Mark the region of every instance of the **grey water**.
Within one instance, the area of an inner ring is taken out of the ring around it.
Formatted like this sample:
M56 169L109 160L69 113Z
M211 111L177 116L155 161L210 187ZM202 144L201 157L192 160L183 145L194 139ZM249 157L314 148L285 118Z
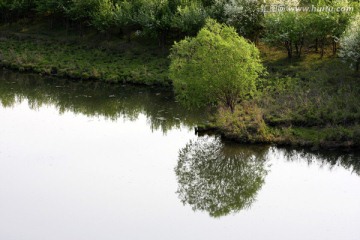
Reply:
M20 74L0 70L0 240L89 240L192 239L311 240L360 240L360 158L358 154L329 151L321 152L280 148L272 146L252 146L226 142L217 136L198 136L195 132L196 125L208 121L202 110L190 112L178 105L169 89L111 84L98 82L61 80L27 74Z

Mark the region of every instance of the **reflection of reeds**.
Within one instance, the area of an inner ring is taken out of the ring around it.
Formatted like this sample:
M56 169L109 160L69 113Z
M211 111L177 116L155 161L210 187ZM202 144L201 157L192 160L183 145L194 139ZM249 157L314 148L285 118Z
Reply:
M273 148L273 153L276 154L284 155L288 161L306 161L309 165L313 164L317 164L321 167L331 169L335 167L341 167L345 169L355 173L360 176L360 152L356 151L351 152L331 151L314 151L302 149L282 148Z

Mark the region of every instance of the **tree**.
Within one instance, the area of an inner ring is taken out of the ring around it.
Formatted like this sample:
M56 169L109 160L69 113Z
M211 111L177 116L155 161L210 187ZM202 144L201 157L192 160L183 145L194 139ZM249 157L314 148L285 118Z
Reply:
M237 34L234 28L216 22L215 20L209 19L206 23L205 27L201 29L197 36L193 38L188 37L173 46L170 56L171 60L170 71L170 76L174 84L174 89L178 99L185 105L189 107L200 107L216 103L221 103L228 107L233 111L237 102L253 95L256 89L255 83L264 69L261 63L259 51L255 46Z
M39 16L44 17L51 19L50 20L51 29L53 26L55 21L61 19L66 21L66 25L67 29L68 27L69 18L65 16L67 15L66 14L65 10L70 6L71 0L37 0L35 1L36 5L36 11Z
M341 49L339 55L345 60L349 62L350 62L351 66L353 66L357 72L359 71L360 63L360 14L357 14L350 22L350 23L346 29L340 40L341 45Z
M244 209L249 208L256 199L256 195L263 185L267 171L265 166L268 147L241 148L224 145L219 138L201 137L197 141L188 143L180 152L177 165L175 171L179 185L177 192L181 201L185 204L191 205L194 211L207 211L211 217L219 217L238 212Z
M292 12L286 12L279 14L281 13L270 14L266 16L266 31L265 40L270 43L278 45L278 44L282 44L286 48L289 59L293 57L293 50L295 46L296 53L299 57L301 54L302 47L304 44L304 40L306 32L308 31L307 26L306 15Z
M194 35L204 26L206 18L207 18L207 13L201 2L195 1L191 1L190 3L179 6L175 15L173 21L174 28L176 28L188 35Z
M103 32L109 31L111 27L115 25L115 13L116 5L110 0L98 0L99 2L98 11L94 11L92 14L91 19L91 23L98 31Z
M155 34L159 41L159 45L164 49L166 42L168 36L173 26L173 19L176 13L178 7L181 3L181 0L147 0L149 1L144 1L139 12L138 21L143 28L144 32L149 35Z
M261 10L261 1L251 0L216 0L210 10L210 15L221 23L225 23L229 25L234 27L240 35L252 40L256 43L263 28L264 13Z
M130 43L132 32L143 29L142 28L141 23L140 19L139 21L140 12L143 8L144 1L142 0L127 0L119 2L116 4L115 13L115 23L116 27L120 28L125 35L127 36L127 39Z
M67 16L73 21L78 23L79 31L81 37L83 34L83 25L89 25L91 21L91 18L94 14L99 8L99 1L97 0L71 0L70 3L65 6L65 10L66 16Z
M320 52L322 58L323 57L326 43L329 38L332 38L332 33L334 33L336 28L337 23L336 18L332 15L328 13L312 13L314 14L309 14L308 19L308 23L309 28L311 26L312 31L308 31L309 39L311 39L309 40L316 41L316 48L319 44L320 48Z
M0 0L0 14L4 22L9 22L20 19L21 18L30 16L32 14L35 7L35 3L34 0Z

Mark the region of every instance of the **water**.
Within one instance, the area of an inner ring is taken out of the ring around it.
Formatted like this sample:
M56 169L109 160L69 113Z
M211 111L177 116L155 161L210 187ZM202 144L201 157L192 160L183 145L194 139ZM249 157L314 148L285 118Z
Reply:
M360 160L357 154L333 152L316 153L265 146L247 146L227 143L214 136L197 137L194 130L197 123L206 121L206 117L198 112L188 112L176 104L171 93L160 89L124 86L87 82L76 83L71 81L42 78L32 75L22 75L1 71L0 79L0 240L30 240L49 239L53 240L144 239L248 239L355 240L359 240L360 210Z

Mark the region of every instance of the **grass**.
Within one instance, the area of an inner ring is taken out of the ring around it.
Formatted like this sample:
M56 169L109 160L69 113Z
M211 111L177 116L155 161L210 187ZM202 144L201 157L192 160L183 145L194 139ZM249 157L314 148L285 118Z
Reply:
M358 148L360 144L360 106L359 102L360 90L360 75L356 73L338 58L329 53L322 58L316 53L309 51L302 57L289 60L283 50L269 47L265 45L259 45L263 61L269 73L258 84L259 95L249 103L252 109L257 109L257 115L261 114L266 126L260 125L263 129L249 140L248 131L239 131L239 129L247 129L254 125L253 122L246 123L238 113L224 113L216 117L215 126L226 138L234 139L240 141L244 139L248 142L264 142L277 143L283 145L295 145L319 148ZM257 122L261 123L261 119L257 116ZM244 111L246 108L241 107Z
M46 75L53 75L76 79L96 79L111 82L115 82L167 86L171 84L167 72L169 62L165 54L153 43L142 43L135 41L129 43L124 40L115 38L107 39L103 37L95 36L93 33L81 38L75 35L66 36L64 32L50 32L47 34L40 34L38 29L21 28L16 26L0 28L2 37L0 39L0 65L9 68L21 71L26 71L38 73ZM9 29L15 30L15 32L8 32Z
M360 87L359 83L360 75L357 74L338 58L334 56L329 55L322 59L316 54L310 53L301 59L297 59L292 62L285 58L275 59L266 59L265 63L268 67L269 71L269 75L260 88L262 91L259 102L263 109L266 121L271 125L285 125L306 126L310 127L317 126L340 125L351 125L359 123L360 117L360 106L359 101Z

